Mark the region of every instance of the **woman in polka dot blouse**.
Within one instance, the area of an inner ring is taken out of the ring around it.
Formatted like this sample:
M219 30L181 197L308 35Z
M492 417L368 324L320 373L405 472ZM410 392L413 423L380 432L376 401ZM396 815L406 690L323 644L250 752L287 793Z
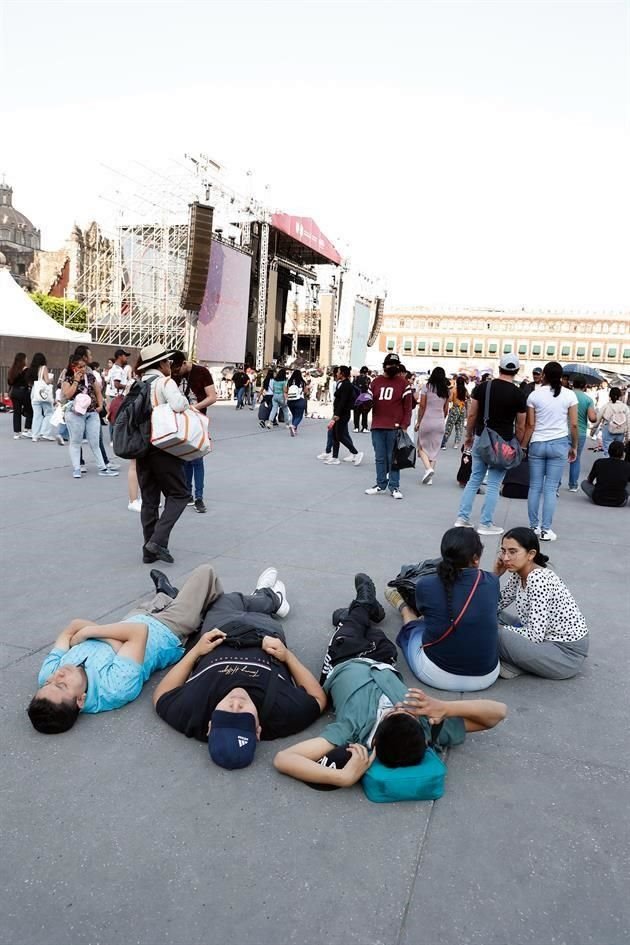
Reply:
M506 532L503 536L499 555L494 571L500 577L507 572L509 576L499 600L499 653L501 665L500 674L504 679L526 673L552 679L564 679L573 677L579 672L588 653L589 633L585 620L570 591L559 577L545 566L549 558L541 553L537 536L532 529L520 527ZM518 617L513 618L503 613L513 603Z

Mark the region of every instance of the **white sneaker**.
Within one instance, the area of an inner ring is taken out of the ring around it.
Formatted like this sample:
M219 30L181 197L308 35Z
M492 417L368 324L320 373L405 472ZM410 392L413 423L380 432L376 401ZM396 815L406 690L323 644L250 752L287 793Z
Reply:
M503 534L504 530L503 527L492 524L489 525L479 524L477 528L478 534L490 536Z
M30 430L26 431L27 430L23 431L21 435L23 438L27 438L31 439L32 438L32 434Z
M353 463L356 457L352 454L347 455L349 456L344 457L344 462L349 463Z
M401 491L397 489L395 489L391 491L391 495L393 499L402 500L404 497Z
M361 463L364 457L364 453L359 451L353 458L353 462L355 466L359 466Z
M109 462L106 467L111 470L116 471L120 470L120 464L118 464L113 462Z
M546 530L541 530L540 537L539 535L541 541L555 541L557 538L557 534L550 529Z
M578 491L578 487L576 486L569 486L568 488L568 492L573 493L577 493Z
M464 518L460 516L454 521L453 527L467 527L471 528L473 527L469 521Z
M141 506L142 504L140 499L132 500L128 505L128 510L135 512L141 512Z
M40 438L45 441L49 441L54 442L55 438L56 437L45 435Z
M330 458L332 454L330 453L323 452L323 453L318 454L316 458L319 460L326 460Z
M426 484L427 482L431 480L434 474L434 470L431 468L426 470L421 480L422 484Z
M330 458L326 460L324 464L329 465L341 465L341 461L337 458L331 457Z
M286 598L286 589L284 583L278 580L271 589L282 599L279 607L275 613L275 616L282 618L286 617L290 611L290 606Z
M355 433L360 433L359 428L355 427L353 429L354 434Z
M365 494L370 495L385 495L387 490L383 489L376 485L365 490Z
M530 526L531 529L538 538L540 538L541 534L541 529L539 526L533 527Z
M19 433L13 435L13 438L16 439L16 440L21 438L21 434Z
M277 569L273 567L268 567L259 576L256 583L256 590L267 588L273 588L278 580L278 573Z
M55 438L57 443L62 446L64 445L64 440L61 434L57 434Z
M38 437L32 436L31 437L31 441L35 443L38 441Z
M119 472L109 467L105 467L104 469L99 470L98 476L102 477L119 477Z

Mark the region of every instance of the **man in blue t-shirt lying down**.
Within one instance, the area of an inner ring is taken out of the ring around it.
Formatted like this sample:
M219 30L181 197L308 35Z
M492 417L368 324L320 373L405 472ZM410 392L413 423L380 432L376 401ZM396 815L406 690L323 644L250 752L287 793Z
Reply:
M365 592L361 602L355 600L347 610L333 612L333 624L336 628L327 650L320 680L334 707L337 719L325 727L320 737L309 739L281 751L275 756L274 765L278 770L299 780L321 787L349 787L358 782L376 757L385 767L396 768L417 765L422 761L433 726L442 724L435 744L446 747L461 744L467 733L483 731L493 727L505 718L507 710L503 703L490 700L443 701L429 696L419 689L408 689L395 667L397 649L381 629L372 626L371 621L383 619L384 613L376 600L373 584L366 575L356 575L366 588L370 582L373 600L366 604Z
M172 588L164 575L157 571L150 572L158 592L149 602L129 613L121 622L99 625L84 619L74 619L57 639L52 650L45 659L39 674L39 687L28 708L28 714L34 727L41 733L56 734L70 730L80 713L95 713L119 708L137 698L152 673L172 665L182 658L186 639L197 632L208 609L219 599L243 595L224 595L222 586L211 565L205 564L194 570L179 592ZM277 581L277 571L273 570L274 586L266 579L273 569L267 569L258 581L252 600L269 615L285 616L290 611L282 582ZM215 629L204 634L193 649L200 656L219 645L227 634Z

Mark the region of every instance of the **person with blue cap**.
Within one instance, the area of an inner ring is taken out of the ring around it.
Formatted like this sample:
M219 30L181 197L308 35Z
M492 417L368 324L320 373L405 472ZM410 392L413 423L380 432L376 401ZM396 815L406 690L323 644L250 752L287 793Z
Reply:
M267 568L260 576L253 594L221 593L209 606L205 614L200 637L179 663L172 667L156 688L152 698L157 714L168 724L188 737L207 742L210 756L217 765L231 770L246 767L253 761L258 741L284 737L302 731L318 718L326 705L327 698L319 682L287 646L284 632L277 620L290 612L285 589L275 568Z

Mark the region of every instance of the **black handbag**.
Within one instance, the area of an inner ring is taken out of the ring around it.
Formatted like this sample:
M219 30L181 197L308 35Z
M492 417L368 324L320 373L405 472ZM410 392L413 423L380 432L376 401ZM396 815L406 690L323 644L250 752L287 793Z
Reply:
M416 449L413 442L404 429L398 428L396 432L391 466L392 470L400 470L410 468L414 468L416 464Z
M423 576L437 573L437 568L442 558L435 558L433 559L427 559L415 565L402 565L399 574L393 579L388 582L388 586L396 589L401 595L406 605L415 610L416 602L415 592L418 579Z

